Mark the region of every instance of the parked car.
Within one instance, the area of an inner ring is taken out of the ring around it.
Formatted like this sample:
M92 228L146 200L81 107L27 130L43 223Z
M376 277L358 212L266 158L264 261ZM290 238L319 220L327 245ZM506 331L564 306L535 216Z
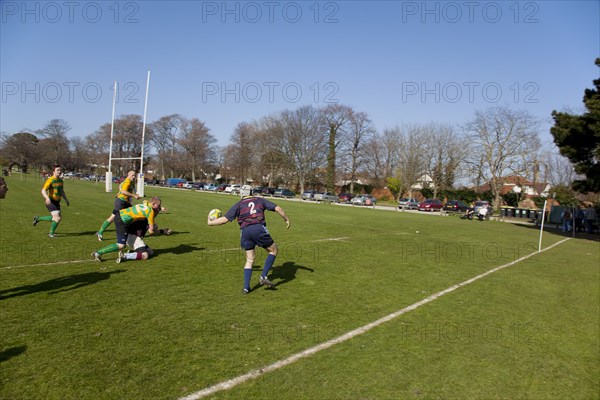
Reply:
M445 211L452 212L464 212L470 207L467 205L463 202L459 200L450 200L448 201L447 201L443 208Z
M218 186L214 184L208 184L203 187L203 189L206 191L216 191L216 190Z
M215 190L217 192L225 192L227 187L231 186L227 184L219 184Z
M301 198L303 200L313 200L316 192L313 190L306 190L302 193Z
M488 216L492 214L492 210L489 201L476 201L474 204L474 212L475 216L478 214L480 209L485 205L489 206L488 207L488 209L487 216Z
M338 197L338 202L343 203L350 203L351 199L355 196L353 194L349 193L341 193Z
M419 205L419 203L416 199L412 198L400 198L398 202L398 208L403 209L418 209Z
M265 188L262 186L255 186L257 187L253 187L251 191L251 195L260 195L262 191Z
M280 197L291 198L295 197L295 193L288 189L276 189L274 192L273 197Z
M443 207L443 203L438 199L427 199L420 203L418 207L419 211L440 211Z
M262 192L261 190L261 195L264 196L273 196L275 190L274 188L266 187L267 188L263 188Z
M180 187L183 183L187 183L187 179L177 178L167 178L166 181L166 186L171 187L176 187L179 185Z
M233 185L229 185L225 190L226 193L235 194L239 194L240 192L241 185L237 184L231 184Z
M376 204L376 200L373 196L369 195L360 195L351 199L351 203L352 205L365 206L373 206Z
M187 182L182 184L182 187L188 189L193 189L195 184L196 186L200 184L200 182Z
M338 196L333 193L329 192L319 192L314 195L314 200L316 201L337 202L338 198Z

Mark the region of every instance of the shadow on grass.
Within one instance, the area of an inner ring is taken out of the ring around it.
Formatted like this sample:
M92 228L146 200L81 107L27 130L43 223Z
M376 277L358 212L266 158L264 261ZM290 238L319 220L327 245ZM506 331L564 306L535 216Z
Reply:
M190 253L196 251L201 251L206 249L202 247L198 247L194 245L183 244L177 245L179 246L168 248L155 250L154 253L157 255L169 253L178 254L183 254ZM176 233L172 233L171 235L175 234Z
M61 232L60 229L57 229L56 233L58 237L63 236L90 236L95 238L96 236L97 231L93 231L75 232Z
M286 284L295 279L297 271L301 269L309 271L314 273L314 269L299 265L293 262L285 262L282 266L273 268L271 273L268 278L274 283L275 287Z
M0 351L0 363L6 361L23 353L27 350L27 346L19 346L17 347L12 347L2 351Z
M172 236L189 234L192 232L187 231L189 232L180 231L182 232L172 230L170 234L167 235L166 233L158 234L155 236ZM169 229L167 228L162 228L162 227L159 229Z
M550 233L562 236L566 238L571 238L588 240L593 241L600 242L600 235L597 231L593 233L576 231L575 233L575 237L573 237L573 232L563 232L560 227L556 228L555 224L544 224L544 233ZM523 228L540 231L540 226L536 226L535 224L514 224Z
M0 300L42 292L48 292L52 294L78 289L107 279L113 274L124 272L126 270L113 270L115 271L95 272L67 276L56 278L36 284L17 287L0 291Z

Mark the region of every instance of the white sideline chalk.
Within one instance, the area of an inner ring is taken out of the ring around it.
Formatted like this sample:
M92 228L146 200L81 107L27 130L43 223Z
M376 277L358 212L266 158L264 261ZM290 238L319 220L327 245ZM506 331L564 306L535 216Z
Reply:
M506 264L496 267L481 274L436 293L422 300L370 323L330 340L292 355L287 358L274 363L251 371L247 373L211 386L181 398L178 400L197 400L223 390L230 389L238 385L260 376L266 373L271 372L293 363L299 360L360 335L380 325L417 308L441 297L459 288L474 282L486 276L508 267L561 244L571 238L566 238L542 250L537 251Z

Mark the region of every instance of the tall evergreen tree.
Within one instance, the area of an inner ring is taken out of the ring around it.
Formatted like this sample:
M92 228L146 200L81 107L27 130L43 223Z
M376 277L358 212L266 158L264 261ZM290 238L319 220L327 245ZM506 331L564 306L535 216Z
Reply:
M586 110L583 115L576 115L565 112L553 111L554 125L550 130L556 145L560 148L560 153L569 159L573 164L577 173L585 176L586 180L575 180L572 185L573 189L583 193L592 192L600 192L600 79L594 79L594 89L586 89L583 100ZM595 63L600 68L600 58L596 58Z

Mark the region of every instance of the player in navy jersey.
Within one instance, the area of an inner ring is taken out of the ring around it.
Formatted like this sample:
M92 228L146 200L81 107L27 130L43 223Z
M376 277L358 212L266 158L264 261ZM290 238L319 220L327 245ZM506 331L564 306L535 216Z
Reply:
M244 283L243 294L247 294L250 290L250 283L252 272L252 268L255 258L255 250L256 246L262 247L268 252L259 281L259 285L265 285L273 288L273 284L267 279L267 275L274 263L278 252L278 247L267 230L265 218L265 211L273 211L279 214L286 222L286 229L290 228L290 222L283 209L279 206L263 198L251 196L251 187L245 184L240 191L242 199L230 208L225 215L213 220L208 219L208 225L212 226L225 224L236 220L240 226L241 232L241 246L246 252L246 261L244 267Z

